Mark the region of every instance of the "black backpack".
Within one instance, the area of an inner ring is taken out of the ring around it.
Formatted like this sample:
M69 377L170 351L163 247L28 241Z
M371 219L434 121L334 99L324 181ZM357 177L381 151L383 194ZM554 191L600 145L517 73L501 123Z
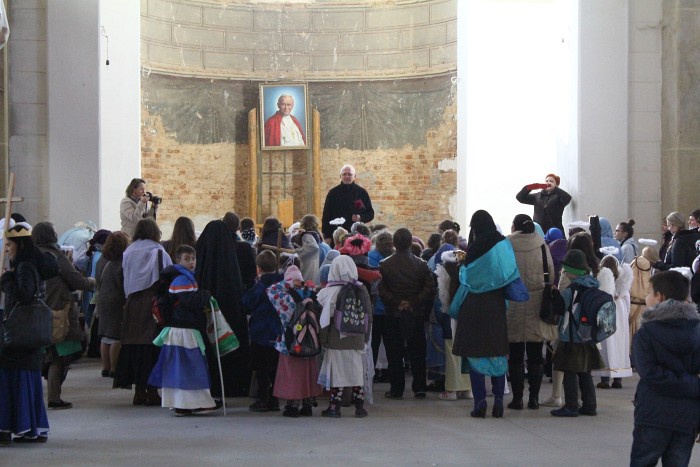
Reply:
M309 301L302 301L301 297L292 290L288 292L291 294L296 304L294 313L285 330L285 345L290 356L299 357L312 357L317 355L321 352L319 319L321 308L317 301L313 300Z
M337 296L334 314L335 327L341 334L350 335L366 335L369 330L369 321L372 310L371 300L365 286L358 282L344 284Z

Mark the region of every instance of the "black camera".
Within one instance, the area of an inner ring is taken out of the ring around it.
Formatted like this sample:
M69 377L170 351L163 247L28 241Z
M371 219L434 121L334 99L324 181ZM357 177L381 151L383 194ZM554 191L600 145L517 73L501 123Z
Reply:
M158 196L153 195L151 192L146 192L146 194L151 202L155 205L156 205L160 204L163 200L163 198Z

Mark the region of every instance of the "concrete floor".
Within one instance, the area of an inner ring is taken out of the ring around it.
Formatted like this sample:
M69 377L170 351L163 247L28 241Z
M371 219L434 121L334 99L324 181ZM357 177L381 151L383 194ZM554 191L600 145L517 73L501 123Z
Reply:
M312 418L288 419L277 413L255 414L247 410L252 398L228 398L228 416L174 418L168 409L131 406L132 391L111 389L111 380L101 377L97 361L87 359L73 365L64 387L63 398L74 403L74 409L48 412L52 431L46 445L15 445L0 450L0 465L54 466L95 465L183 466L196 465L281 465L286 466L337 465L524 466L628 466L633 420L632 400L637 377L626 379L622 390L598 390L598 417L552 418L548 409L516 411L507 410L504 419L488 418L476 420L467 416L473 401L442 402L432 393L423 401L408 398L398 401L383 399L388 384L374 385L375 404L368 406L369 416L363 419L355 419L349 407L340 419L327 419L319 416L327 401L321 401ZM541 400L549 396L552 386L544 381ZM696 452L691 465L700 465L700 454Z

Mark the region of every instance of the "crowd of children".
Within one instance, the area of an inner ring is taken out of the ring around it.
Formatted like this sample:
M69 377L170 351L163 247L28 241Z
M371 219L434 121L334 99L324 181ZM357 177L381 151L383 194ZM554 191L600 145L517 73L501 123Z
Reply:
M499 286L496 293L474 276L469 277L468 270L490 271L496 248L501 275L504 261L516 265L508 238L497 232L488 213L479 210L473 217L469 241L459 236L459 225L449 220L440 224L441 231L423 249L406 228L393 233L385 226L356 223L349 232L339 227L327 244L320 238L318 220L312 215L304 216L294 233L283 236L278 219L268 218L259 237L251 219L243 219L233 234L245 248L256 249L256 279L239 297L247 322L250 364L255 376L250 389L256 400L248 407L251 412L280 411L280 401L284 401L283 417L310 417L324 391L330 402L320 415L339 419L342 406L354 406L354 417L368 416L366 401L372 399L373 382L386 381L377 367L383 345L388 349L391 390L385 394L390 400L402 398L404 362L412 363L414 396L425 398L426 346L436 346L438 358L428 369L435 373L432 387L444 391L438 396L443 400L475 399L472 417L486 416L484 375L492 376L496 397L493 417L503 417L504 372L515 367L507 363L508 346L485 358L472 356L493 344L476 335L465 342L462 319L491 336L505 335L505 320L497 319L484 327L478 300L506 300ZM632 465L643 465L661 457L666 462L688 462L700 421L700 321L695 305L690 302L692 269L666 271L684 256L672 239L662 260L651 245L641 249L633 237L633 220L618 225L614 239L610 224L604 219L591 219L591 232L568 231L569 240L556 226L543 233L527 215L517 215L511 232L539 235L537 244L545 245L553 283L560 293L558 335L550 347L539 346L537 352L551 347L552 397L541 405L555 405L551 413L559 418L597 415L595 375L602 376L598 389L620 388L624 377L632 376L632 362L640 375L635 401L635 420ZM163 313L161 330L153 342L161 350L148 379L148 386L160 389L161 405L172 409L175 416L201 415L220 411L224 402L211 394L218 369L211 366L208 321L211 317L211 293L199 287L196 278L197 250L190 245L169 245L175 263L160 271L160 292L156 291L154 303ZM585 295L589 289L600 290L612 304L611 332L600 339L583 334L584 316L603 316ZM530 409L537 409L540 374L530 376ZM522 389L519 385L509 409L522 410ZM498 280L504 284L518 275L517 269ZM668 217L669 226L676 221L676 215ZM563 400L558 386L563 382Z

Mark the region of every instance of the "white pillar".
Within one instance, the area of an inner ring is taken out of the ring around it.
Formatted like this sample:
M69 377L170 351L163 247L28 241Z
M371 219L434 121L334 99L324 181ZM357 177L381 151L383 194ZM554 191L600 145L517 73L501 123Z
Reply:
M91 220L100 228L119 229L118 205L128 181L140 173L140 116L139 45L140 3L134 0L52 0L47 4L48 56L48 91L49 218L60 233L78 221ZM110 64L106 66L107 42L108 35Z

